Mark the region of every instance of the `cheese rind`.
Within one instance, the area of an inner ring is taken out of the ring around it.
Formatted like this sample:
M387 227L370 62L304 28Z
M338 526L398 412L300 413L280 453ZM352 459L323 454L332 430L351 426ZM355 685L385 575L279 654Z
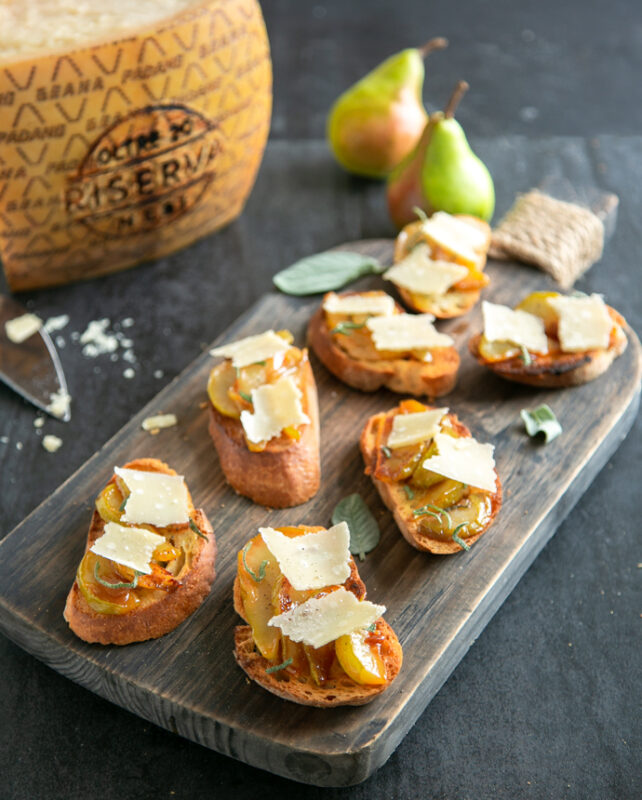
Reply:
M430 256L430 248L424 242L414 248L407 256L392 267L383 275L384 279L389 280L398 286L418 294L439 296L444 294L455 284L468 275L468 268L451 262L433 260Z
M265 384L251 391L251 395L253 406L253 413L246 410L242 410L240 420L248 440L254 443L267 441L280 434L283 429L290 426L297 427L310 421L309 417L303 412L301 401L302 395L291 376L284 376L275 383L271 384Z
M387 294L371 295L354 294L342 296L332 293L324 300L323 307L324 311L331 313L354 315L362 314L380 316L391 316L395 311L395 300Z
M239 368L269 359L282 352L289 349L290 345L286 340L279 336L271 329L261 334L244 338L235 342L229 343L210 350L210 356L221 356L231 359L233 366Z
M582 352L597 348L608 349L610 334L614 324L600 295L593 294L588 297L575 297L563 296L548 298L548 304L558 313L558 336L562 350L566 352Z
M434 410L428 410L420 412L407 414L398 414L394 416L392 428L386 443L389 448L394 449L430 440L440 429L439 422L448 411L448 407Z
M115 467L115 473L125 484L130 492L125 504L121 521L133 524L146 524L162 527L189 524L189 509L187 488L184 481L183 476L158 473Z
M356 630L365 628L374 623L386 610L385 606L376 605L366 600L359 601L352 592L347 591L343 586L329 594L319 597L312 598L282 614L272 617L268 622L269 626L280 628L283 634L292 640L318 648Z
M490 342L494 341L509 342L533 352L544 354L548 352L548 341L545 331L544 321L539 317L521 310L514 310L504 305L482 301L482 312L484 324L484 337Z
M296 590L320 589L327 586L345 583L350 574L349 527L344 521L327 530L307 533L297 537L289 537L272 528L259 528L259 532L268 548L277 560L282 573Z
M150 564L155 549L166 541L164 537L147 530L134 527L126 527L110 521L105 526L103 535L96 540L90 550L95 554L111 560L117 563L131 568L143 574L150 574L152 570Z
M30 313L25 314L7 321L5 324L5 330L7 337L11 341L18 344L25 341L41 329L43 322L37 315Z
M485 247L486 237L482 232L469 223L458 219L445 212L438 212L421 224L421 229L431 243L445 250L468 266L476 266L480 260L479 251Z
M365 325L371 332L376 350L403 351L427 349L452 346L453 340L450 336L437 332L432 323L434 317L430 314L397 314L390 317L374 317L367 320Z
M437 447L438 453L427 459L422 463L424 468L451 479L490 492L496 492L496 484L495 463L493 455L494 449L493 445L480 443L471 437L465 437L455 438L447 434L437 433L434 437L434 442Z

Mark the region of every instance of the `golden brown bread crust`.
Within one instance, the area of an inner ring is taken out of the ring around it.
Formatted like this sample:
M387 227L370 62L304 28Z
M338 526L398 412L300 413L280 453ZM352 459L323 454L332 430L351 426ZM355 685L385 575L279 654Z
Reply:
M358 706L369 702L382 692L386 690L399 673L403 659L401 646L393 630L383 619L379 618L376 623L376 629L385 636L381 649L389 682L383 685L367 686L357 684L347 676L334 680L329 680L322 688L311 681L288 675L284 670L270 674L265 671L272 665L255 649L251 627L247 625L235 627L235 643L234 654L237 662L249 677L265 689L283 699L309 706L322 707L332 707L344 705Z
M94 611L81 593L75 580L67 599L64 611L64 617L75 634L85 641L93 643L122 645L159 637L174 629L197 609L209 593L215 574L216 543L212 527L203 511L198 508L195 512L195 522L207 538L197 537L190 565L176 576L182 582L178 588L169 593L157 590L132 611L122 615L102 614ZM98 512L94 511L88 536L86 550L103 534L105 524Z
M559 353L552 357L534 357L531 365L525 365L519 356L501 361L492 362L485 359L478 350L482 334L476 334L469 341L469 351L482 366L486 367L502 378L523 384L544 388L565 388L579 385L592 381L606 371L614 360L624 352L629 342L621 326L607 349L600 349L577 353ZM620 324L624 324L623 318L609 307L610 316L616 316Z
M391 512L402 534L409 544L419 550L441 555L453 554L464 549L452 539L446 540L431 536L420 530L420 519L415 517L402 483L389 483L378 480L373 474L376 466L376 439L375 432L378 422L391 412L385 412L370 417L365 425L360 438L360 447L366 467L366 473L369 474L383 501ZM496 472L496 491L491 497L491 515L487 525L480 532L465 539L467 545L472 545L492 524L502 505L502 487L499 477ZM470 430L453 414L448 415L454 429L462 436L470 436Z
M226 480L234 490L261 505L278 508L300 505L315 495L320 485L319 419L317 391L311 367L308 360L304 364L304 406L311 422L301 427L301 438L297 441L276 440L269 443L263 452L253 452L248 449L240 421L222 414L209 402L209 431L217 451Z
M412 359L402 359L369 361L353 359L335 343L325 321L325 315L321 304L310 320L308 327L308 341L317 356L331 373L348 385L361 391L372 392L384 387L399 393L420 396L438 397L451 391L455 387L460 360L456 348L438 348L433 351L434 357L432 362L422 362Z

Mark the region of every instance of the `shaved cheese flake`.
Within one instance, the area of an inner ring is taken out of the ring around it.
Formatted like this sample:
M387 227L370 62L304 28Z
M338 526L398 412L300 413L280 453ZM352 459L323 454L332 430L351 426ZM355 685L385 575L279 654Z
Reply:
M593 294L587 297L572 297L564 296L549 298L548 303L558 314L558 336L563 352L581 352L597 348L608 348L611 330L614 324L600 295Z
M126 501L122 521L134 524L146 524L162 527L189 524L189 509L187 488L182 475L169 475L132 469L115 467L115 474L122 479L130 493Z
M145 529L123 526L117 523L109 522L105 526L103 535L96 540L90 550L95 554L131 568L143 574L150 574L152 570L150 563L155 549L166 541L164 537Z
M350 575L349 528L344 521L327 530L308 533L293 538L271 528L259 528L259 532L268 548L278 561L280 570L296 590L320 589L327 586L343 584Z
M377 350L403 351L452 346L453 340L450 336L437 332L432 323L434 317L430 314L397 314L391 317L376 317L366 320L366 327L371 331L374 344Z
M468 273L467 267L450 262L433 260L430 256L431 251L428 245L421 243L414 248L404 259L396 264L383 275L384 279L392 281L396 285L412 292L427 295L442 295L456 283L465 277Z
M537 353L548 353L548 343L543 320L539 317L521 310L514 310L506 306L482 301L482 312L484 324L484 336L488 342L496 341L512 343Z
M334 293L330 293L323 303L323 309L329 313L345 314L350 315L363 314L379 316L390 316L395 313L395 301L391 296L381 293L376 295L358 294L338 295Z
M7 321L5 324L5 332L10 341L18 344L25 341L41 329L43 322L39 317L31 313L25 313L25 314Z
M485 249L487 238L483 232L468 222L458 219L445 212L436 212L427 221L423 222L421 227L422 231L433 244L445 250L462 261L469 266L476 266L480 261L479 251Z
M261 334L244 338L235 342L229 343L210 350L210 356L221 356L232 359L232 366L239 368L269 359L289 348L288 342L271 329Z
M392 449L407 446L432 439L440 429L439 422L448 411L448 407L434 410L428 410L420 412L407 414L397 414L394 418L391 432L386 443L388 447Z
M177 419L176 415L172 413L162 414L152 416L145 418L141 424L141 426L144 430L149 431L171 427L177 425Z
M255 443L267 441L280 434L285 427L295 427L310 422L309 418L303 411L301 403L301 393L291 376L284 376L275 383L271 384L265 384L251 391L251 395L253 406L253 414L246 410L241 412L241 423L249 441Z
M283 634L295 642L300 642L317 648L359 629L366 628L377 620L386 610L384 606L377 605L365 600L359 601L352 592L347 591L343 586L329 594L316 598L312 598L282 614L271 618L268 622L269 626L280 628Z
M434 437L434 442L439 453L427 459L423 463L424 468L451 479L490 492L496 492L495 462L493 457L494 447L490 444L481 444L471 437L455 438L447 434L437 433Z

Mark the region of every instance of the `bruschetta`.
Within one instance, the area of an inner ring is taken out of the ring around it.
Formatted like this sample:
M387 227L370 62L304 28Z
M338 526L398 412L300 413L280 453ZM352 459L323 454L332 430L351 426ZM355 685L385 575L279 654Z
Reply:
M443 555L466 550L491 526L501 507L503 490L494 465L492 445L477 443L466 426L446 408L432 408L413 400L405 400L392 410L369 417L360 437L360 445L365 467L386 506L390 509L403 536L416 549Z
M366 601L366 588L349 553L349 531L345 522L328 529L308 526L259 529L259 534L249 541L238 554L238 569L234 587L234 608L246 623L235 630L235 659L247 675L265 689L282 698L299 704L322 707L365 704L385 690L398 675L402 662L402 650L394 631L382 618L385 608Z
M398 393L436 397L448 393L454 388L460 361L451 337L436 330L432 324L434 317L429 314L413 315L404 313L402 307L383 291L337 293L331 292L325 295L321 305L311 318L308 328L308 341L312 349L328 370L349 386L368 393L385 387Z
M272 330L213 349L212 354L226 358L211 371L207 388L210 402L209 413L209 428L226 480L234 490L259 504L275 508L294 506L305 502L317 493L320 482L319 424L317 390L307 352L292 345L293 337L287 330L276 333Z
M506 306L483 302L484 330L470 339L469 346L470 352L481 364L500 376L509 380L537 387L560 388L579 385L591 381L606 371L613 361L626 350L627 339L624 329L625 321L619 313L605 304L600 295L565 295L549 291L538 291L529 295L513 309Z
M84 554L65 605L64 616L73 632L87 642L122 645L162 636L175 628L199 607L208 594L215 576L216 543L212 527L203 511L195 508L182 476L157 459L141 458L115 469L115 473L96 500Z
M405 226L399 234L395 243L394 258L395 264L384 274L384 278L395 284L405 304L414 311L431 314L440 319L459 317L470 310L479 300L481 289L488 285L489 279L484 269L491 240L491 229L487 223L475 217L464 215L450 215L445 212L437 212L430 218L413 222Z

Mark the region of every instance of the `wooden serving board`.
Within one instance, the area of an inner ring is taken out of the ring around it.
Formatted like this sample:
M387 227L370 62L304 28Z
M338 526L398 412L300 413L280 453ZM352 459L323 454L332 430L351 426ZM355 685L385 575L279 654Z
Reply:
M502 381L476 364L466 351L467 338L482 326L478 307L466 317L438 326L454 336L463 358L457 389L444 400L480 440L495 443L497 465L504 487L504 505L494 526L467 552L444 558L417 552L406 543L364 472L357 441L366 417L395 405L399 397L388 392L366 395L343 386L313 358L321 407L322 487L316 498L297 508L272 512L236 495L226 485L207 431L206 383L213 361L206 353L197 359L0 544L0 629L19 645L68 677L146 719L229 756L295 780L323 786L343 786L361 782L385 762L553 533L627 434L639 405L641 350L637 336L628 328L629 347L604 376L580 388L557 391L538 391ZM333 508L342 497L357 490L379 518L383 539L359 567L371 601L387 605L386 618L396 631L404 648L404 666L393 686L368 705L357 708L311 709L279 700L248 680L232 658L233 629L240 621L233 610L231 593L237 552L261 525L308 524L329 525ZM94 499L116 466L141 455L161 458L185 475L196 504L206 511L214 527L218 545L217 576L209 598L189 620L163 639L118 648L84 644L69 631L61 612L83 550ZM217 344L273 328L288 327L303 344L306 324L320 297L300 299L269 293L217 339ZM522 265L490 263L488 299L513 305L531 290L552 285L542 273ZM563 435L547 446L526 436L518 411L548 401L563 426ZM176 413L180 424L153 437L140 428L143 418L159 411ZM381 240L354 243L348 247L391 261L392 242ZM354 285L392 289L377 276Z

